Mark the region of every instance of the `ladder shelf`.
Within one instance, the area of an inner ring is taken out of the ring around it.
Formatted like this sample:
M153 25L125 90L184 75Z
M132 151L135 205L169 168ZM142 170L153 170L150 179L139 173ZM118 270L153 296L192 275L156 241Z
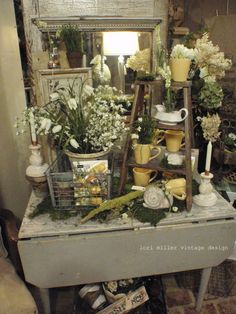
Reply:
M191 84L190 80L185 82L173 82L172 87L180 88L183 92L183 102L184 106L188 111L188 116L182 124L172 125L168 125L157 122L157 128L162 129L183 130L185 133L185 167L180 169L168 169L161 166L157 160L153 160L146 164L142 165L135 163L133 159L129 159L131 144L131 140L130 136L128 137L125 145L123 157L121 167L119 194L122 194L127 179L128 167L135 167L151 169L156 170L163 172L167 171L173 173L174 173L186 176L186 207L187 211L190 211L192 207L192 175L191 152L191 148L194 144L193 131L192 110L191 101ZM145 90L145 86L149 85L154 87L160 85L161 80L147 82L145 81L139 81L135 82L135 91L134 102L132 108L130 120L130 126L132 127L133 123L137 118L139 112L142 112L144 99Z

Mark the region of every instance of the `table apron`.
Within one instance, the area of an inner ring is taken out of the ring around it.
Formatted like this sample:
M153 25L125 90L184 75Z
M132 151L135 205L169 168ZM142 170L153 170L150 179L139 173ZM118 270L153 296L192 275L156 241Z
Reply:
M216 266L225 260L232 252L236 235L236 220L223 220L219 221L194 224L185 224L144 229L109 232L94 234L86 234L56 237L33 238L19 241L18 246L26 280L31 283L41 288L47 288L76 285L85 283L98 282L120 279L183 271Z

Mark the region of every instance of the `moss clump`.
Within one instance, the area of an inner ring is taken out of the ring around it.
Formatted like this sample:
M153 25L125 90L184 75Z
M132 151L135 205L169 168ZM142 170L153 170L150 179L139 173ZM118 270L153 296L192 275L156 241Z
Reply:
M32 219L40 215L45 214L49 214L50 217L53 221L58 220L65 220L78 215L78 211L72 210L56 210L52 205L51 201L50 196L48 196L40 203L37 206L33 212L29 214L28 218Z

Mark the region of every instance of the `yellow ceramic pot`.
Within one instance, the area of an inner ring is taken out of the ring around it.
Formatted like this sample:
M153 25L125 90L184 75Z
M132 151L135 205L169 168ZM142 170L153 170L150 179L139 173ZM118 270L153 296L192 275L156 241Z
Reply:
M170 60L170 64L171 74L172 79L177 82L183 82L187 80L188 75L190 68L191 60L186 58L174 58Z
M134 181L135 185L140 186L146 187L144 186L146 186L155 179L157 175L157 171L155 170L140 168L134 167L136 168L133 168ZM151 177L152 172L154 175Z
M151 160L157 157L161 152L161 151L160 147L157 147L150 144L135 144L134 147L134 152L135 162L138 164L146 164ZM151 156L151 153L153 149L157 150L157 152L155 155Z
M179 130L166 130L164 135L166 143L166 147L169 152L173 152L174 153L179 151L179 149L186 143L182 143L182 141L184 138L184 132Z

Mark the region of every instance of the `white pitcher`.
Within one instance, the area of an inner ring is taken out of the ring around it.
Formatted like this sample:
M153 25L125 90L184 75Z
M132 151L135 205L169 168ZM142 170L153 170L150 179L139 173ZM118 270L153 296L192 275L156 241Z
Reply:
M186 108L182 108L178 111L166 112L165 110L165 106L161 105L156 105L157 112L155 116L155 118L159 120L162 123L170 125L174 125L183 121L187 118L188 114L188 110ZM182 118L182 113L184 113L184 115Z

